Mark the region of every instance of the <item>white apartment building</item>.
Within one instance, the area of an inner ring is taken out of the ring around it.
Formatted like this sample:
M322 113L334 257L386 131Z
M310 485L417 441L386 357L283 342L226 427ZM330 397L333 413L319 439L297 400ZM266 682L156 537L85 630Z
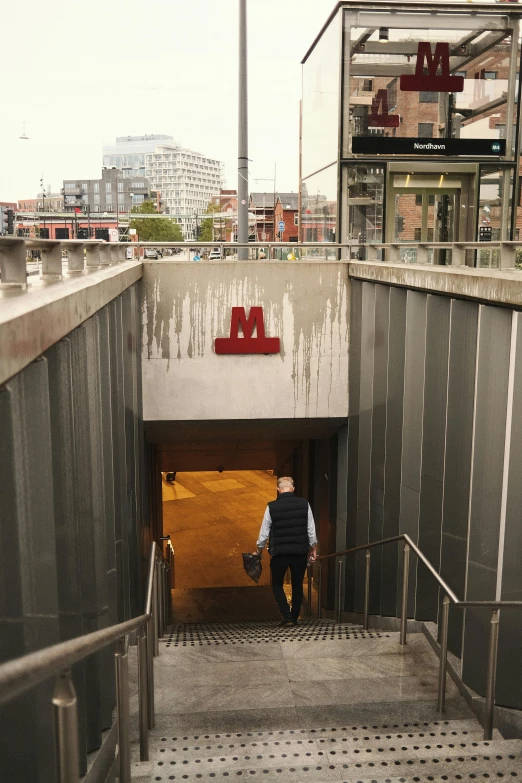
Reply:
M147 153L153 152L157 144L175 144L173 136L161 134L149 134L151 135L117 137L115 143L104 144L102 150L104 167L109 168L115 167L121 170L126 178L145 176L145 157Z
M146 154L146 176L154 188L160 192L163 206L167 212L177 217L186 240L196 239L196 229L212 198L223 187L224 177L224 167L222 162L206 157L200 153L185 148L178 144L156 144L154 151Z

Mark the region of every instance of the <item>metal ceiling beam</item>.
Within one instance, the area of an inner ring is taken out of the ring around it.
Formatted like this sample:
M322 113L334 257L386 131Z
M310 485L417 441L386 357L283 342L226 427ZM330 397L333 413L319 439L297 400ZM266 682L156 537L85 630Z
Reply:
M496 31L491 33L479 42L470 46L467 54L463 55L459 66L456 68L452 62L451 66L451 70L458 70L472 61L502 41L506 36L506 31Z
M372 12L359 12L352 15L352 23L354 27L375 28L386 26L392 29L396 28L409 29L449 30L454 31L460 29L464 31L505 30L509 29L509 21L507 16L489 16L473 13L471 7L468 14L444 14L444 5L440 5L442 9L438 12L425 13L421 12L408 14L389 12L385 14L381 11Z
M359 50L360 46L366 43L366 42L371 36L377 28L373 27L365 30L359 37L359 38L352 43L351 54L353 54Z

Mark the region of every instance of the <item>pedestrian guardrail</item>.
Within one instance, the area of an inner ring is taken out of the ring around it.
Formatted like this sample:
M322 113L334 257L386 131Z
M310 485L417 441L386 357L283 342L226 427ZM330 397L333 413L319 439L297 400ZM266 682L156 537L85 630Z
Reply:
M400 640L401 645L407 644L408 591L410 552L412 551L436 581L443 592L443 598L439 634L440 639L438 697L437 708L442 714L445 710L446 679L448 651L448 628L450 604L462 609L470 607L491 609L486 682L486 696L484 720L484 740L491 740L493 730L500 612L500 608L515 608L522 609L522 601L486 601L460 600L440 575L433 565L407 534L396 536L372 542L329 554L318 556L314 563L308 564L308 607L311 612L313 568L318 568L318 608L317 617L321 619L322 603L322 562L337 557L337 604L336 619L340 624L342 616L343 591L346 556L365 551L365 574L363 627L366 632L369 626L369 605L371 549L402 542L403 546Z
M26 291L29 282L39 279L47 283L59 281L68 276L83 275L126 262L162 260L171 262L228 261L361 261L385 263L469 267L522 271L522 242L514 241L482 242L456 242L344 243L292 243L268 242L230 243L217 241L176 243L168 242L107 242L99 240L49 240L12 237L0 237L0 290Z
M58 780L64 783L78 783L80 778L78 722L78 704L71 674L72 665L115 642L116 702L118 775L120 783L131 783L130 731L128 669L128 648L130 635L137 633L140 755L142 761L149 760L149 730L155 726L154 705L154 679L153 658L159 654L159 641L171 620L171 603L169 599L174 568L174 551L169 539L164 556L154 541L151 546L144 613L136 618L34 652L0 665L0 706L54 676L56 680L52 701L56 730L55 734Z

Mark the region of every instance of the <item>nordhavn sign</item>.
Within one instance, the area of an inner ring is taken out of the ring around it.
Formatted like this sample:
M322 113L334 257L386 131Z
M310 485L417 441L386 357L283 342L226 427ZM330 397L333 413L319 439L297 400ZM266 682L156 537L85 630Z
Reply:
M434 54L432 53L430 42L419 42L417 52L415 74L404 74L400 76L400 91L455 92L462 92L464 88L464 76L450 75L449 43L445 42L436 42Z

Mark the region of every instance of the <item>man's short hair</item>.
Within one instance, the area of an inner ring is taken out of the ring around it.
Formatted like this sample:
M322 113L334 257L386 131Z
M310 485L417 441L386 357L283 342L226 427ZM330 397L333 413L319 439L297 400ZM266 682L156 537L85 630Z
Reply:
M290 489L294 489L294 482L292 477L280 477L279 479L278 477L277 485L278 489L282 489L284 487L289 487Z

